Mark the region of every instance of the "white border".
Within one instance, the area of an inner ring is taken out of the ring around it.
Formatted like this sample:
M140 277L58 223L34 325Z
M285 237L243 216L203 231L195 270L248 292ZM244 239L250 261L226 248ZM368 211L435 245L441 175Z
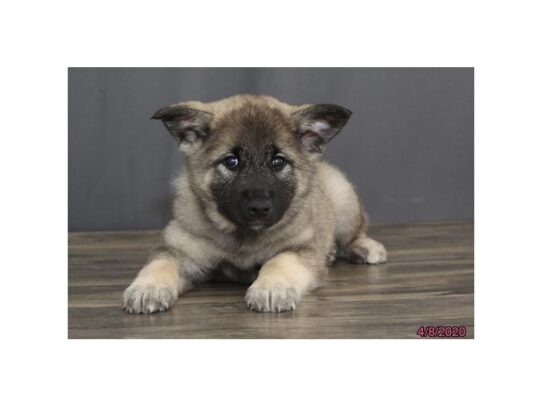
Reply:
M2 405L42 403L89 405L228 405L380 405L536 404L540 399L537 367L540 363L539 288L540 200L540 94L540 15L534 1L492 2L377 1L371 4L349 1L281 1L269 3L230 0L189 2L174 1L12 2L3 8L1 29L2 39L2 194L4 249L2 296L4 313L2 359ZM470 341L66 341L67 75L67 66L476 66L476 340Z

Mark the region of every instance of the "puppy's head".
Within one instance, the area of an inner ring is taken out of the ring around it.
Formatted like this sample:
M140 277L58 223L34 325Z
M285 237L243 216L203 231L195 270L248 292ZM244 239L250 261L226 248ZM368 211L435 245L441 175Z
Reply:
M314 105L290 106L270 97L242 95L211 103L190 102L169 106L157 111L152 118L161 120L175 138L181 150L187 154L187 167L190 184L212 220L226 230L237 230L259 232L278 223L295 204L296 198L305 195L310 188L315 169L315 162L320 156L325 146L345 125L351 114L349 110L336 105Z

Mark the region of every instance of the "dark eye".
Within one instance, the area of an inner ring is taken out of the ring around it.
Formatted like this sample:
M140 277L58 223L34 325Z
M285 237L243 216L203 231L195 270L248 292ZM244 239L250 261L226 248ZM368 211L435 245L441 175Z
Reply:
M273 168L273 169L278 170L276 171L283 169L286 164L286 160L283 157L279 156L274 156L271 163Z
M229 155L224 159L224 163L227 168L230 169L234 169L238 166L239 162L239 158L234 155Z

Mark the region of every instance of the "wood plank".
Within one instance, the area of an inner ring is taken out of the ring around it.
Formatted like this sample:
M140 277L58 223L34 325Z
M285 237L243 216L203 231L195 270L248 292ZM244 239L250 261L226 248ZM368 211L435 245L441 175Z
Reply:
M133 279L160 236L160 231L69 233L68 313L68 338L418 338L416 332L421 325L467 326L467 338L474 338L474 262L473 223L457 222L372 226L371 235L385 244L389 251L389 263L377 266L355 265L339 262L332 268L328 282L325 286L306 296L295 312L278 314L259 314L246 309L243 299L246 286L230 283L211 283L180 297L176 305L169 312L150 315L128 315L121 310L120 303L122 292Z

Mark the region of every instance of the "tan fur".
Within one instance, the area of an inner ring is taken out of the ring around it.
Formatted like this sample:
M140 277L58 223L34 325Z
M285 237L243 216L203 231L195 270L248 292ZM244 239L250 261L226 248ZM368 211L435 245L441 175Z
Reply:
M123 299L123 306L130 312L138 312L151 313L156 311L165 310L171 306L179 294L187 289L190 284L178 271L179 265L175 259L164 257L158 257L154 259L141 270L132 284L126 289Z
M212 103L188 102L177 105L212 113L211 128L220 128L220 137L185 149L188 155L182 173L174 182L176 197L174 205L174 218L164 231L165 250L143 269L124 295L124 308L130 312L152 312L166 309L174 303L170 300L195 284L211 278L216 271L223 268L227 277L240 281L247 281L249 276L259 276L247 292L246 302L250 308L260 311L282 311L294 309L302 295L322 283L328 271L327 262L335 251L352 261L381 262L386 260L385 247L366 236L367 220L361 203L352 185L339 170L321 160L320 155L302 152L290 132L289 116L311 105L291 106L267 96L240 95ZM276 143L295 163L295 177L296 191L285 214L280 220L251 239L239 240L236 236L237 226L219 212L211 192L211 183L214 176L212 162L236 142L235 120L252 109L269 110L268 120L276 125L278 137ZM163 298L165 286L170 294Z
M338 245L346 246L359 235L361 230L366 226L366 216L364 212L360 201L352 184L348 181L343 173L335 167L322 161L319 166L320 179L325 189L327 195L330 199L333 207L335 227L335 234Z
M245 298L248 306L253 309L264 312L289 310L294 309L300 297L312 288L318 285L313 272L303 264L302 260L297 253L289 252L283 252L267 261L262 267L256 280L249 288Z
M177 104L204 111L209 112L214 114L214 121L215 123L232 111L238 109L248 103L256 103L271 108L276 108L281 110L288 114L292 113L298 109L310 105L296 106L292 106L279 101L273 97L262 95L237 95L210 103L204 103L197 101L192 101L184 102Z

